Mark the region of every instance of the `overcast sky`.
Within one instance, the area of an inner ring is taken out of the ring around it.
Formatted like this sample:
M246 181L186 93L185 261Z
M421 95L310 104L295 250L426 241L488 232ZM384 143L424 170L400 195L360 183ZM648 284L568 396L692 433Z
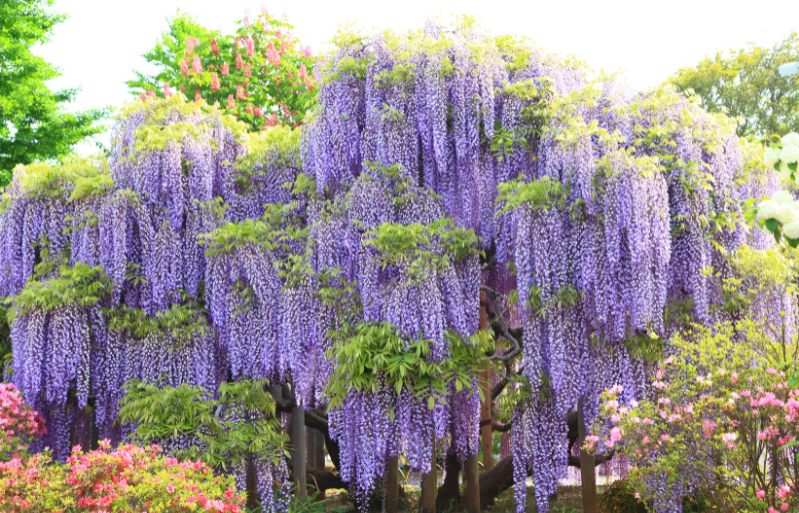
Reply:
M323 50L341 24L353 22L366 31L390 29L403 30L421 28L427 18L457 14L476 16L486 31L494 35L511 34L527 37L548 52L575 55L597 70L622 71L631 87L641 89L658 85L681 67L691 66L706 56L732 48L737 49L749 43L770 46L799 28L799 0L673 0L656 2L649 0L515 0L401 0L392 2L347 0L280 0L263 3L257 0L55 0L54 10L68 15L69 19L57 26L51 42L35 51L59 68L64 75L50 83L53 88L78 87L83 89L71 109L110 106L117 107L130 98L124 82L132 77L132 70L149 70L141 56L167 27L167 18L174 16L179 9L192 15L208 28L232 31L247 9L254 17L264 5L272 15L286 15L300 41L311 45L314 55Z

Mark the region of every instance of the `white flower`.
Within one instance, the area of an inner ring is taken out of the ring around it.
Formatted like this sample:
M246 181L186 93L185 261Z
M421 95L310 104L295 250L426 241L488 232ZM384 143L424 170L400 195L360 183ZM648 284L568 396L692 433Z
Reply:
M779 174L782 181L787 183L791 181L790 177L794 172L788 168L788 163L784 161L780 161L779 168Z
M783 146L799 146L799 133L791 132L793 133L789 133L782 137L781 142Z
M758 212L756 217L759 222L762 222L769 219L774 217L775 212L777 204L770 200L767 200L760 203L757 208Z
M799 162L799 146L788 145L783 147L780 153L780 161L788 163L795 163Z
M787 203L778 203L774 213L774 218L782 224L785 225L792 222L797 218L796 211L793 204Z
M794 221L783 226L782 231L784 235L788 238L795 240L799 240L799 221Z
M793 202L794 200L790 192L786 190L780 190L771 197L771 201L775 203L780 203Z
M774 148L770 147L765 150L764 157L764 162L768 167L773 168L774 166L779 160L781 149L779 148Z

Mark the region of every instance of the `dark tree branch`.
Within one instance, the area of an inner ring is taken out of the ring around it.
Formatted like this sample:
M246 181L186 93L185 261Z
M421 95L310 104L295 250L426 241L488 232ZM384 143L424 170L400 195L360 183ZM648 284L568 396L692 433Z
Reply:
M482 286L481 290L487 294L492 299L495 318L491 324L493 330L501 335L512 343L514 347L512 351L504 355L493 354L489 359L494 360L507 361L521 353L521 346L517 338L510 333L509 327L503 316L501 311L497 306L497 301L502 295L486 286Z
M490 395L492 401L496 399L503 391L509 382L508 378L503 378L499 381L491 388Z
M494 423L491 419L485 419L480 421L480 426L492 425L493 431L499 432L505 432L509 431L512 427L512 421L505 424L498 423Z

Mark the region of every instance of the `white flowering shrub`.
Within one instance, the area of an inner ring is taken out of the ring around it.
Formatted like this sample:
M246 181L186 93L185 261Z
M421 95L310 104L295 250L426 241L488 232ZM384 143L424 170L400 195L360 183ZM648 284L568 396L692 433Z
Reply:
M756 218L760 225L773 233L778 242L783 236L792 247L799 247L799 202L795 201L790 192L784 190L776 193L771 199L761 202L757 207ZM783 182L795 182L799 160L799 134L793 132L783 136L779 142L771 143L770 147L765 150L764 161L767 166L772 167L778 172Z

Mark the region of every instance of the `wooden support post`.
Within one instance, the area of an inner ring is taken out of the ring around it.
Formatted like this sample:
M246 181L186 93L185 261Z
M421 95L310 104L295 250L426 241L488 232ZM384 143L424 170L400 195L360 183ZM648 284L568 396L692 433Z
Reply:
M386 501L386 507L387 513L400 513L399 494L399 479L398 456L389 458L388 463L387 488Z
M421 513L435 513L435 503L437 487L437 480L436 473L437 469L436 452L436 445L434 440L432 454L431 471L423 476L422 482L421 499Z
M493 467L493 428L491 423L481 426L481 446L483 454L483 469L487 470ZM492 401L490 395L490 384L491 372L487 368L480 376L480 383L483 399L481 402L481 421L492 420L491 409ZM479 330L488 329L487 301L485 292L481 292L480 303Z
M312 472L321 471L325 469L324 443L324 437L323 433L317 430L306 427L306 459L307 471ZM324 499L325 491L318 491L317 499ZM310 483L315 487L315 483Z
M480 513L480 498L479 483L478 458L476 454L467 456L464 469L464 475L466 483L466 509L467 513Z
M595 462L594 457L587 452L581 449L580 454L583 509L583 513L598 513L598 505L596 487L596 479ZM580 398L578 409L578 429L579 443L582 444L586 437L586 428L583 410L583 402Z
M298 488L298 497L307 497L306 453L305 424L305 419L304 410L300 407L294 407L292 410L292 441L293 445L292 458L294 477L294 483Z

